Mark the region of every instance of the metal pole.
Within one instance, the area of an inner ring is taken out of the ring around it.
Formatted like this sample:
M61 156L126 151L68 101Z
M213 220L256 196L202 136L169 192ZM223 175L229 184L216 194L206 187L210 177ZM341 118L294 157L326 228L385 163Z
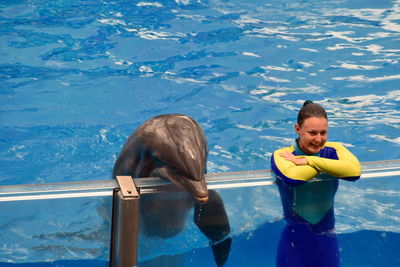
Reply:
M110 267L133 267L137 266L138 229L139 215L139 201L140 197L133 180L131 176L117 176L116 178L120 188L114 188L113 201L113 207L112 230L111 244Z

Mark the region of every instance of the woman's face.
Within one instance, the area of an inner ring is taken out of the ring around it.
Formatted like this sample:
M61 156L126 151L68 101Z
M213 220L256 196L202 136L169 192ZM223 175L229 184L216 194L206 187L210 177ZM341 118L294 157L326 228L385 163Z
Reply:
M326 118L322 117L311 117L306 119L305 119L302 125L295 124L295 130L299 137L299 145L302 151L308 155L311 155L319 152L322 148L327 140L328 130L328 122Z

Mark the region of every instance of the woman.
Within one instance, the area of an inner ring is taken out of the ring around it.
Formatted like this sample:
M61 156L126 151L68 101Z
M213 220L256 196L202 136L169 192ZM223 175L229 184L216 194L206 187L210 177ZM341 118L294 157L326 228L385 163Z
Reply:
M281 197L285 219L287 223L282 233L278 249L277 266L338 266L340 262L336 237L334 231L334 196L338 187L338 178L351 181L359 179L361 172L361 167L357 158L340 143L327 141L328 131L328 120L326 112L321 106L310 101L306 101L298 114L297 123L294 127L298 137L294 145L276 150L271 159L271 167L277 178L277 182ZM309 181L318 175L319 181Z

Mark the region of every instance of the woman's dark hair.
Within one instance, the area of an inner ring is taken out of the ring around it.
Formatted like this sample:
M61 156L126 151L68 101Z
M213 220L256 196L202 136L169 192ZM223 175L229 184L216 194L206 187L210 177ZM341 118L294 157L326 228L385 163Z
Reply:
M300 110L298 114L297 120L297 124L300 126L303 124L306 119L312 117L316 117L328 119L327 116L326 112L324 108L318 104L313 103L313 101L309 100L308 100L304 102L303 106Z

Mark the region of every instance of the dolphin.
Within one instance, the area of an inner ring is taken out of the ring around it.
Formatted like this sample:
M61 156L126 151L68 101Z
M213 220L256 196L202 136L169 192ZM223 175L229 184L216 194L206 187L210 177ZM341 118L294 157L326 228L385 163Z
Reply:
M115 163L113 170L113 177L121 175L133 176L133 178L158 177L169 181L176 185L180 190L173 190L156 194L144 194L141 198L141 227L145 235L166 238L176 235L184 229L188 211L194 206L194 215L193 220L200 230L209 240L217 266L223 266L227 259L231 248L230 227L228 217L222 199L216 191L207 189L205 178L208 150L206 138L199 124L191 117L180 114L167 114L154 117L141 124L130 136L121 151Z

